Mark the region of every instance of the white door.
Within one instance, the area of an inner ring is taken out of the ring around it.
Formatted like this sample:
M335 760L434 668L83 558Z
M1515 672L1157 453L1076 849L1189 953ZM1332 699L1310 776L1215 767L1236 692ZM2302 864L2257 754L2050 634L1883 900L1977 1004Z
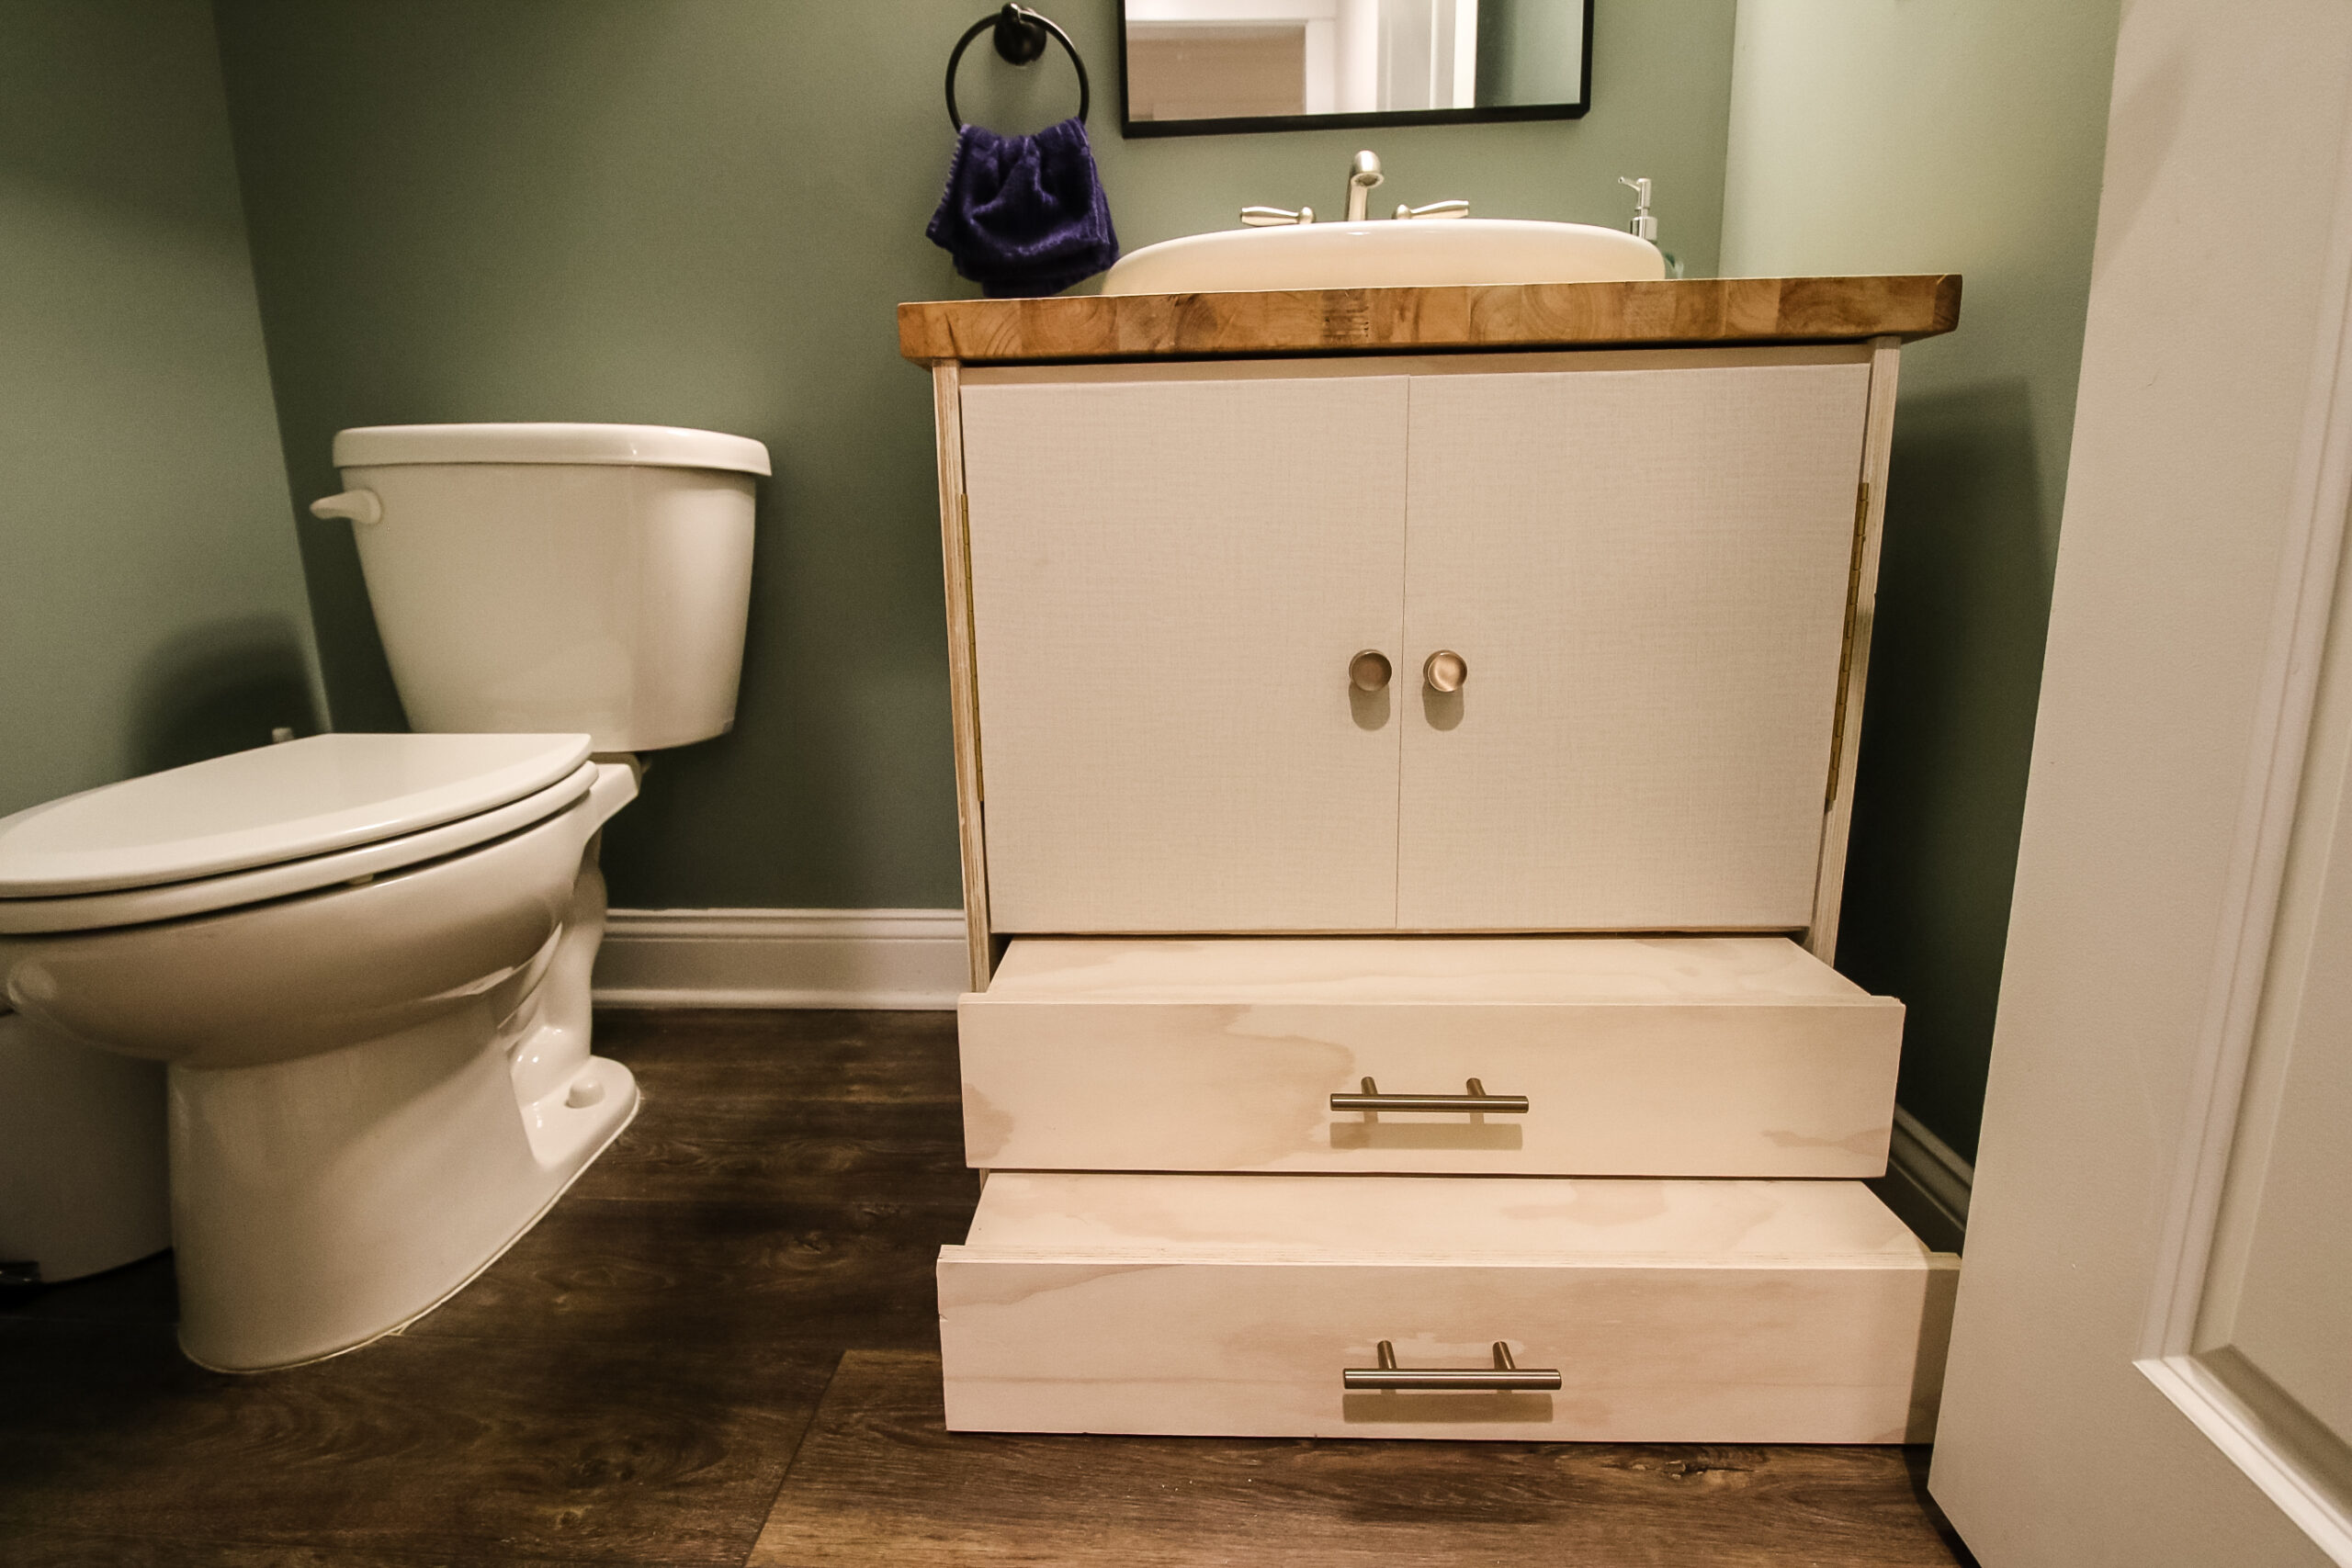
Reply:
M2352 9L2332 0L2137 0L2122 19L2093 290L2042 696L1982 1145L1931 1490L1986 1568L2352 1563L2352 591L2344 543L2352 481L2352 366L2345 330L2352 276ZM2250 174L2261 184L2261 231L2225 237L2223 214Z
M1871 366L1857 348L1701 368L1631 368L1622 355L1565 371L1415 376L1411 384L1398 897L1399 925L1408 929L1800 929L1811 923L1853 550ZM1425 661L1443 650L1467 664L1459 690L1443 694L1423 682Z
M1387 929L1395 923L1397 684L1369 694L1351 685L1350 664L1358 652L1399 646L1406 446L1404 378L1359 375L1207 378L1184 368L1044 385L1017 372L967 371L962 391L983 803L992 926L1003 932Z

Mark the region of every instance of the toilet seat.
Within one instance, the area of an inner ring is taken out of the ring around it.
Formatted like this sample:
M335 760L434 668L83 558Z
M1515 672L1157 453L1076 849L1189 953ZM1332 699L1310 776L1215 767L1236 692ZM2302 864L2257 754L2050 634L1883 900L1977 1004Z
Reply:
M70 896L157 886L272 864L388 839L477 814L541 790L575 771L589 754L584 734L330 734L242 751L93 789L0 818L0 898Z
M590 761L585 736L324 736L241 753L101 788L0 820L0 935L92 931L209 913L369 878L477 846L552 817L598 790L634 793L628 769ZM211 874L187 872L189 866L219 866Z

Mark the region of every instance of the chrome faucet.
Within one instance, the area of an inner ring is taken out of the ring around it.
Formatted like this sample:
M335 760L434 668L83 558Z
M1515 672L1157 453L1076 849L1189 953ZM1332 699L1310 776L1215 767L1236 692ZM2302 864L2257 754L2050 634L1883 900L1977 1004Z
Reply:
M1346 221L1355 223L1366 220L1368 214L1368 198L1370 191L1383 183L1385 178L1378 157L1369 150L1357 152L1352 160L1347 186Z
M1368 220L1369 193L1385 179L1377 155L1369 150L1359 151L1352 159L1348 182L1344 221L1355 224ZM1267 206L1252 206L1242 209L1238 217L1243 225L1252 227L1306 225L1317 221L1312 207L1289 209ZM1416 208L1399 204L1393 217L1400 220L1464 218L1469 214L1469 203L1455 198Z

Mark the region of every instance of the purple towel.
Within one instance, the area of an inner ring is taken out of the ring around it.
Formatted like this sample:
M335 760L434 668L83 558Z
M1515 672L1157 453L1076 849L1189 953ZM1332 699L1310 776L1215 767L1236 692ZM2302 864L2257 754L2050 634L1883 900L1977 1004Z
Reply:
M1108 267L1120 255L1115 233L1082 122L1073 117L1030 136L1003 137L972 123L962 127L942 199L925 231L930 240L951 254L959 275L979 283L991 299L1051 295Z

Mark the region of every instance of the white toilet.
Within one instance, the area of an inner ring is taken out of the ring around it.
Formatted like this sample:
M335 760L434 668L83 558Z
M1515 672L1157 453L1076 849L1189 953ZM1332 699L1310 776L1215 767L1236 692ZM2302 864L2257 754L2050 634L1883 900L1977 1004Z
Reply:
M314 736L109 785L0 819L0 978L15 1009L88 1044L168 1063L172 1218L186 1353L212 1369L255 1371L336 1355L405 1325L460 1289L526 1231L634 1115L639 1094L627 1068L589 1054L590 973L604 927L597 830L636 794L636 751L707 739L731 728L748 593L755 477L771 471L760 443L711 433L641 425L385 426L341 433L334 455L348 489L312 510L353 520L378 625L411 721L423 734Z

